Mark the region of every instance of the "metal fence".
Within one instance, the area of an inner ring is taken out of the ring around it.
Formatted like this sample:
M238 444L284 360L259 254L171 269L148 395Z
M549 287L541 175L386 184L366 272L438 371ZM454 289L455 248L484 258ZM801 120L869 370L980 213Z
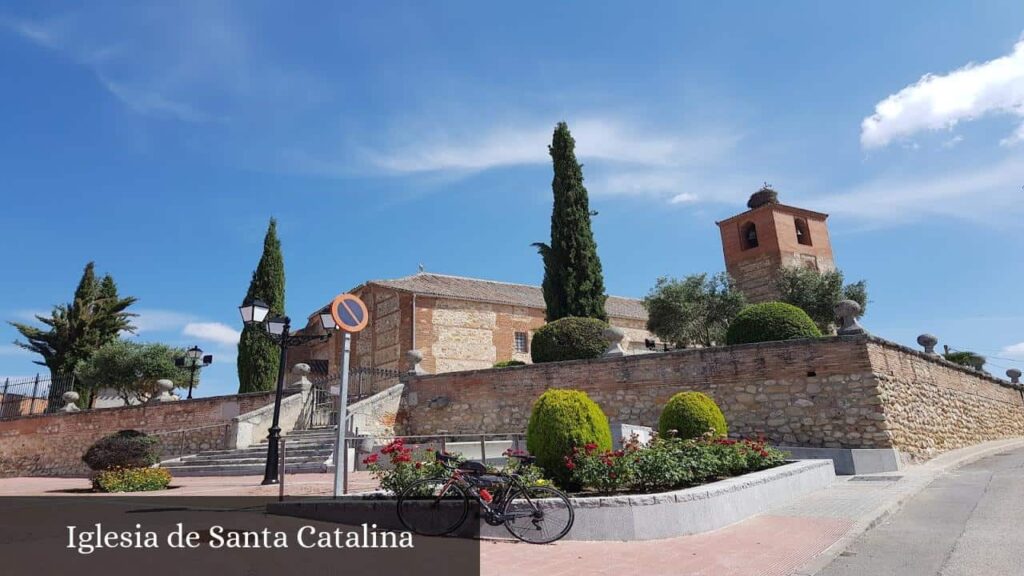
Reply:
M340 376L336 374L314 379L306 411L306 420L302 425L308 429L334 427L337 423L337 395L340 388ZM397 370L373 368L354 368L349 371L348 399L350 403L372 396L385 390L399 383L401 373Z
M66 404L62 399L63 394L74 389L75 380L73 375L59 375L43 376L38 374L34 377L18 379L6 378L0 384L0 420L14 419L36 414L42 414L56 412Z

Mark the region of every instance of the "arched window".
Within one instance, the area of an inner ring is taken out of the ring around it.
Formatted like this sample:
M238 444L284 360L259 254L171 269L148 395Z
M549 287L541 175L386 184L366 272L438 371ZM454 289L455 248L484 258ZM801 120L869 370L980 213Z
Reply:
M755 224L752 222L748 222L741 227L740 232L741 248L745 250L758 247L758 238Z
M794 220L796 232L796 237L799 244L811 246L812 244L809 228L805 219L801 218L795 218Z

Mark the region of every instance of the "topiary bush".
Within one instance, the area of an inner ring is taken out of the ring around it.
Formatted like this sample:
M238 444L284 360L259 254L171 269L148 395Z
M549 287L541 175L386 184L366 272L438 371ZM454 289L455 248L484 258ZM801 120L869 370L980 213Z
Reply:
M742 310L730 324L726 334L726 343L730 345L738 344L821 337L821 332L810 317L801 308L782 302L767 302L748 306Z
M526 363L522 361L512 359L514 360L507 360L498 362L494 364L493 368L500 368L526 365Z
M603 331L610 325L595 318L566 317L547 324L535 331L531 345L531 357L533 362L537 363L594 358L600 357L608 347L608 342L603 335Z
M674 429L676 437L686 439L699 438L710 430L714 430L716 436L725 437L728 432L726 419L715 401L707 395L696 391L679 392L671 397L663 409L658 422L659 434L664 437L669 437Z
M116 468L98 472L93 478L93 490L101 492L132 492L161 490L167 488L172 478L170 472L164 468Z
M135 430L123 430L100 439L91 446L81 459L93 470L98 471L110 470L118 468L145 468L160 462L160 448L158 439Z
M571 469L567 465L567 459L575 448L583 448L589 445L598 450L611 450L612 438L608 420L601 408L582 391L551 389L543 393L533 405L527 429L527 449L537 459L537 463L545 472L547 476L563 487L573 488Z

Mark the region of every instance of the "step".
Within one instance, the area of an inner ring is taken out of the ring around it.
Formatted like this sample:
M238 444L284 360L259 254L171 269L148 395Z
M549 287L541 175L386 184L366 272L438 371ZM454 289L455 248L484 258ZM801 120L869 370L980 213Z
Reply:
M227 465L256 464L264 464L266 459L257 457L255 458L241 458L235 459L213 460L208 459L204 460L186 459L173 463L188 466ZM290 464L294 463L299 464L305 463L324 462L330 458L331 454L300 457L294 457L290 456L286 457L285 461Z
M242 452L223 454L215 454L201 453L197 455L191 455L183 456L180 460L195 461L212 461L231 460L255 458L262 458L266 456L266 450L255 452ZM299 458L304 457L316 457L333 454L333 449L327 448L328 449L306 450L286 450L285 455L289 458L295 457Z
M201 476L243 476L250 475L255 476L264 474L265 464L220 465L220 464L197 466L181 466L173 464L162 465L174 476L182 477ZM286 474L327 472L328 468L321 463L305 463L286 466Z
M203 451L201 454L208 455L222 455L246 452L257 453L266 453L268 448L266 443L249 446L245 448L231 449L224 449ZM287 451L297 450L309 450L313 449L320 450L333 450L333 443L312 442L306 443L289 442L284 445Z
M264 446L257 450L235 450L211 452L201 452L198 454L187 454L183 456L186 458L202 458L206 459L229 458L244 458L266 454L266 447ZM305 448L295 448L291 446L286 446L285 450L289 455L334 453L334 446L316 446Z

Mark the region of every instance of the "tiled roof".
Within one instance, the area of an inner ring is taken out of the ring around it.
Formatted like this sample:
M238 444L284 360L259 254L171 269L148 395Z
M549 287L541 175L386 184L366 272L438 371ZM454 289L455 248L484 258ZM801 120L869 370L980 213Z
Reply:
M545 304L541 287L422 272L417 274L393 280L375 280L368 283L419 294L449 298L506 304L543 309ZM606 303L606 311L610 317L647 320L647 312L640 300L613 296L608 296Z

